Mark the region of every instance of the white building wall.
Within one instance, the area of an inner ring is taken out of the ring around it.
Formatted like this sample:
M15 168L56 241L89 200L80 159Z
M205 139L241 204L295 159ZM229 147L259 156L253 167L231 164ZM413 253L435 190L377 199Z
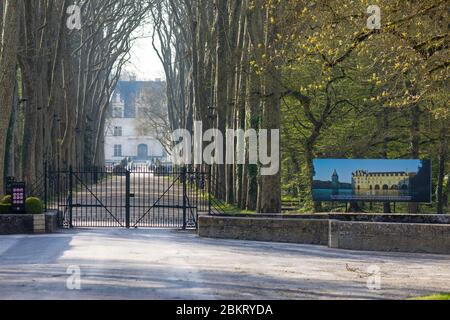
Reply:
M137 120L134 118L123 118L123 103L118 95L116 95L112 103L113 113L116 108L115 116L121 116L122 118L112 118L108 120L105 135L105 159L107 163L115 162L116 163L121 161L125 158L129 157L133 159L138 157L138 149L139 145L147 145L148 149L148 157L154 160L167 161L163 147L157 139L151 136L139 136L137 128ZM121 145L122 151L122 156L115 156L114 151L116 145ZM114 127L122 127L122 136L114 136Z

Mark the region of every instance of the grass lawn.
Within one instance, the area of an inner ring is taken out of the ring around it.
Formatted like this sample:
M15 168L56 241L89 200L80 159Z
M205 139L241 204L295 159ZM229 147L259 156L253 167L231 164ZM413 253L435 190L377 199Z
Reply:
M235 206L228 204L223 204L223 206L222 208L225 214L231 214L229 215L236 214L246 214L250 215L255 214L257 213L254 211L243 210Z
M436 294L428 296L413 298L409 300L450 300L450 293L444 293L440 294Z

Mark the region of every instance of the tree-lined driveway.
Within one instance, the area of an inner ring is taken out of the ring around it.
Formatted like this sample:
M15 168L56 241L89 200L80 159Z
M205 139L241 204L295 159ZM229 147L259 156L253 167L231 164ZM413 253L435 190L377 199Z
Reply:
M373 253L337 250L317 246L209 239L198 238L195 234L170 230L122 229L84 230L70 230L59 234L36 236L0 236L0 299L326 299L380 299L391 298L400 299L437 292L450 291L450 256L389 253ZM370 266L379 267L381 272L381 290L369 290L367 286L368 272ZM67 283L69 266L71 271L81 268L81 290L68 290Z

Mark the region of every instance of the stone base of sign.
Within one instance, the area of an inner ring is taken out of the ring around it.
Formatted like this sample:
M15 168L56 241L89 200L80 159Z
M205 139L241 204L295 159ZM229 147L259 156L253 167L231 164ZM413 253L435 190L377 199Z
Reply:
M0 235L23 234L46 233L53 233L58 231L58 216L57 212L50 212L41 215L21 214L0 214Z
M398 221L396 222L372 222L382 220L382 214L372 218L367 214L362 221L354 221L358 215L337 216L340 220L331 219L331 215L317 215L315 220L314 215L298 216L241 216L200 216L198 234L202 237L262 241L286 242L291 243L324 245L334 248L354 250L400 252L450 254L450 224L442 223L408 223L407 215L400 215L396 217L392 215L385 216L387 221ZM435 216L427 218L418 216L410 217L414 221L420 221L447 222L450 217L445 215L439 218Z
M372 213L319 213L315 214L278 214L272 215L263 214L253 215L253 217L261 218L293 219L310 219L333 220L345 221L364 222L374 222L397 223L406 223L429 224L450 224L450 214L441 215L433 214L394 214ZM245 218L252 217L252 215L244 214L233 214L226 217Z
M450 224L428 224L406 223L390 223L343 221L330 220L329 235L329 247L334 248L357 250L370 251L405 252L421 253L450 254Z

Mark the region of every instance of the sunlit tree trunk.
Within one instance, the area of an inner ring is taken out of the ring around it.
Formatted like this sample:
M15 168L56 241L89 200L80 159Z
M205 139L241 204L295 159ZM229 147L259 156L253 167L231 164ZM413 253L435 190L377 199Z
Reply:
M281 107L281 94L282 90L281 83L281 67L279 54L277 50L279 43L276 36L280 33L279 24L273 23L268 23L266 27L265 51L265 55L269 60L265 67L263 79L264 95L261 128L269 130L281 130L281 119L280 115ZM279 169L276 174L266 175L261 176L261 194L260 196L261 202L257 212L264 213L281 213L281 175ZM280 3L276 8L272 9L271 6L267 6L266 21L271 21L280 17L282 11ZM271 136L269 133L268 138L268 151L270 154L274 151L271 148Z

